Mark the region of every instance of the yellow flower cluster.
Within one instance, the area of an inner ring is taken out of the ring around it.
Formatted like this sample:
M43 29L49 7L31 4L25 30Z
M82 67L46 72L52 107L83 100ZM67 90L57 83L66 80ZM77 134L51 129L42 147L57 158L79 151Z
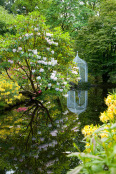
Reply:
M20 130L21 128L17 126L13 126L7 125L1 128L3 129L0 129L0 138L5 139L6 139L8 135L15 134L17 134Z
M23 119L16 117L18 116L16 112L15 114L15 118L14 115L10 116L8 116L5 118L2 119L4 120L0 120L1 121L0 124L0 138L5 139L10 135L17 134L18 134L21 129L21 127L19 123L22 123L23 121Z
M113 96L112 95L108 95L108 96L105 100L106 105L108 105L109 106L112 102Z
M90 125L86 125L82 130L82 134L84 134L84 136L92 135L94 131L98 129L97 125L95 126L92 125L94 124Z
M8 104L12 104L13 100L17 99L21 99L22 95L23 94L19 94L20 86L19 87L18 83L3 79L0 77L0 100L2 100L6 103Z
M100 119L103 123L106 122L110 121L114 121L116 114L116 94L112 95L108 95L108 96L105 100L106 105L107 103L108 109L107 110L102 113L101 112Z

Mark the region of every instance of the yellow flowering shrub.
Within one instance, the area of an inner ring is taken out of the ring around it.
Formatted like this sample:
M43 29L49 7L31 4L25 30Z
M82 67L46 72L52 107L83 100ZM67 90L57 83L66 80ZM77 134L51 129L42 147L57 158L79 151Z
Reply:
M103 123L107 122L106 123L109 121L113 121L114 122L115 121L116 113L116 94L112 94L114 95L108 95L108 96L105 100L106 105L108 106L108 109L102 113L101 112L100 119Z
M23 121L23 119L19 118L18 119L17 111L15 114L15 118L14 115L10 116L6 116L8 117L2 119L0 125L0 138L5 139L7 138L7 136L15 134L18 134L21 129L21 127L19 123L22 123Z
M7 104L12 104L13 101L17 99L21 99L22 95L23 94L19 94L20 88L20 87L17 82L13 82L5 77L3 73L0 77L0 101L3 101Z
M90 138L92 138L94 136L95 139L95 136L100 138L101 140L105 138L109 139L108 140L107 144L109 148L110 147L112 143L110 142L112 141L116 141L116 134L114 129L111 129L112 124L116 122L116 94L111 94L113 95L108 95L108 96L105 100L106 105L108 106L107 110L102 113L101 112L100 119L104 124L101 126L94 125L96 126L91 125L87 125L82 129L82 133L85 137L86 139L85 152L89 153L90 151L91 153L90 146ZM101 130L99 131L97 133L97 130Z
M85 149L83 152L79 151L79 148L76 149L80 152L73 152L67 156L70 156L68 157L76 156L81 160L80 165L68 172L68 174L76 173L77 174L83 173L84 174L115 174L116 172L116 93L111 95L110 95L105 99L105 103L106 103L108 107L107 110L102 113L101 112L100 119L103 123L104 124L100 126L86 125L82 130L82 134L84 134Z

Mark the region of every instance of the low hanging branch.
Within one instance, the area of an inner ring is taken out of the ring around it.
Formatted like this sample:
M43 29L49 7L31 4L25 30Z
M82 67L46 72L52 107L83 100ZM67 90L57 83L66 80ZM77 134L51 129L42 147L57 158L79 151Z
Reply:
M14 82L15 82L13 78L12 79L8 72L8 69L6 67L5 70L7 74L8 78Z

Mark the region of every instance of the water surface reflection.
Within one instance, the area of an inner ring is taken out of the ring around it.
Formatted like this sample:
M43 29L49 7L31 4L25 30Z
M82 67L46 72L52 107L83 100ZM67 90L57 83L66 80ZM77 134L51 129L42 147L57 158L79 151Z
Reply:
M64 152L69 151L77 151L73 145L74 141L82 151L84 148L84 144L81 142L83 137L81 133L81 129L88 124L95 124L100 123L99 118L100 112L104 111L106 107L104 103L104 99L107 95L108 91L98 88L92 88L87 91L76 91L78 90L68 92L69 95L68 98L63 97L59 99L59 98L53 95L46 95L42 97L39 101L35 100L26 103L12 110L0 114L0 174L4 174L8 171L13 170L17 174L45 174L49 173L58 174L66 174L69 169L74 167L78 165L79 161L77 158L68 158Z
M7 171L12 169L16 173L36 174L43 173L64 173L72 166L76 164L73 164L74 159L68 158L64 152L69 151L74 151L73 143L73 139L75 134L78 130L78 116L74 114L67 110L66 104L66 99L62 97L61 103L58 98L48 96L43 98L41 101L33 100L33 102L27 104L14 109L14 110L7 112L0 118L1 126L0 132L1 152L0 154L2 163L0 165L1 171L5 171L5 168L7 168ZM76 163L78 162L78 159L75 159Z

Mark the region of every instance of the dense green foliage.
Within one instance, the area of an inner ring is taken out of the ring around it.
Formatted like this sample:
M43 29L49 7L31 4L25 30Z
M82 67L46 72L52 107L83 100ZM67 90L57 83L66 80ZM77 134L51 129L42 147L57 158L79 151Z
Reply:
M77 39L77 49L78 49L80 53L80 57L84 58L87 62L89 66L89 72L93 75L97 77L98 76L102 76L103 82L107 82L111 75L116 73L116 50L115 46L116 40L116 22L115 18L116 14L116 1L108 0L102 3L101 4L101 9L98 16L95 16L89 19L88 25L82 28L79 32Z
M13 3L12 8L12 12L16 14L28 14L28 13L36 10L40 12L41 12L41 14L45 13L45 10L50 7L49 6L49 5L51 1L50 0L46 1L48 0L32 0L34 1L27 0L23 1L25 0L17 0Z
M4 0L1 0L0 3L1 6L5 5L4 4Z
M9 28L10 24L12 24L13 23L15 19L13 15L12 14L8 14L8 13L1 5L0 8L0 35L3 35L7 32L13 33L13 32L12 28Z

